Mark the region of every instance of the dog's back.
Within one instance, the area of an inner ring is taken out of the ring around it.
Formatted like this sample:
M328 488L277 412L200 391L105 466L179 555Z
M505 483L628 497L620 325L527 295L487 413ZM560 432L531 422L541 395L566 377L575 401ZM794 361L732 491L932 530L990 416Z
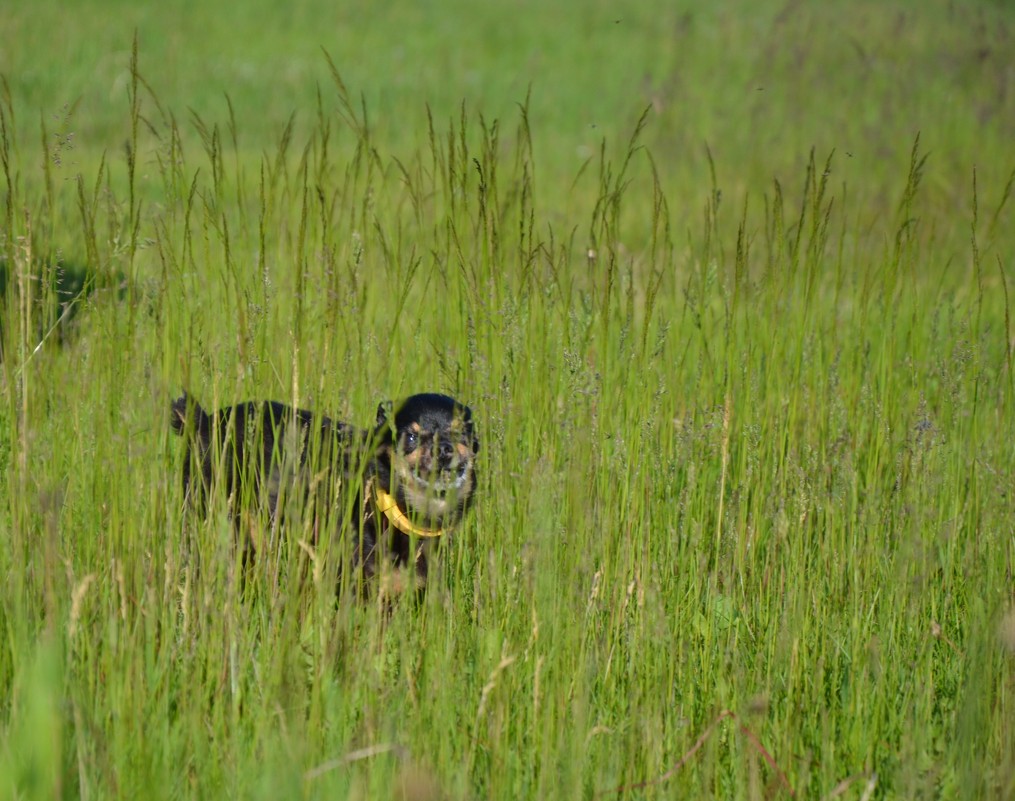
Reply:
M184 496L189 506L202 510L215 481L220 479L225 496L237 511L244 497L265 502L272 518L279 513L280 499L285 496L302 495L301 502L305 502L309 492L325 490L365 470L365 436L351 427L275 401L241 403L210 414L185 393L171 403L171 426L187 443L183 469Z

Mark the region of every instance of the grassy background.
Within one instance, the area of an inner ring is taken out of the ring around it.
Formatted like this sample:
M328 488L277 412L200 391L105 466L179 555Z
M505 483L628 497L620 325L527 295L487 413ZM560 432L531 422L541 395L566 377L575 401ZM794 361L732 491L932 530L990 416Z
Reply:
M1010 797L1015 790L1015 557L1010 303L1015 112L1010 61L1013 10L1001 3L812 3L649 4L393 4L381 9L251 2L236 10L201 4L56 3L17 3L1 17L3 291L0 456L8 499L0 510L0 792L22 798L83 797L662 797ZM186 385L208 406L269 395L366 425L379 399L427 389L447 391L472 404L480 423L483 496L420 608L335 605L324 547L312 582L283 581L240 600L229 524L220 513L195 532L207 567L195 577L181 547L180 444L168 435L168 398Z

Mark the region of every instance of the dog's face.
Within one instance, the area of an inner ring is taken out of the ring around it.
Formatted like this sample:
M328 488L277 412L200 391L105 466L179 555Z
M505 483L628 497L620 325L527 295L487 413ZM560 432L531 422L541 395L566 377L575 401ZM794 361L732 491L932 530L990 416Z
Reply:
M479 449L479 441L473 429L471 410L448 396L437 394L418 394L410 397L396 408L390 403L382 403L378 409L377 427L382 461L386 461L389 468L390 491L396 499L403 512L424 524L439 527L453 523L469 508L475 489L475 457Z

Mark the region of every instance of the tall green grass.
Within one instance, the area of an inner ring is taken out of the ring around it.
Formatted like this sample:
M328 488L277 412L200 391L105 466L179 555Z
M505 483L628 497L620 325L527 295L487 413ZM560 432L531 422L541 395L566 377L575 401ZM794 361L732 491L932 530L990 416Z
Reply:
M1015 789L1015 684L1010 636L1013 595L1011 284L1011 163L969 169L962 208L941 203L935 157L917 139L892 144L910 154L883 198L839 178L849 155L812 151L797 174L758 194L724 186L722 154L704 156L712 180L690 189L698 216L679 215L654 146L652 112L631 119L551 194L528 104L495 121L474 111L421 114L417 144L386 150L368 112L334 68L305 131L287 127L259 159L244 151L236 117L179 116L142 76L135 48L128 73L124 144L69 181L55 180L49 131L41 153L12 135L19 108L2 105L3 335L0 461L8 492L0 513L0 788L12 797L736 797L1008 797ZM306 555L292 547L291 571L311 576L241 594L230 524L221 507L191 532L203 557L200 575L187 558L179 476L183 450L168 428L168 399L185 385L207 406L271 396L365 425L379 400L428 389L448 391L474 407L482 440L480 503L445 549L425 600L390 611L335 598L327 564L303 572ZM91 284L62 323L55 271L68 250L91 268Z
M820 4L783 0L736 0L721 4L650 0L622 9L605 0L553 3L519 0L512 7L447 0L424 6L409 0L335 7L319 0L295 0L282 7L267 0L251 0L240 7L175 0L154 6L114 0L85 0L70 7L59 0L13 0L0 21L2 91L17 109L12 122L24 160L37 164L40 128L45 126L55 182L93 175L103 154L117 168L132 125L123 108L131 81L131 36L141 40L143 71L167 111L175 116L188 151L202 145L193 117L221 123L223 139L252 170L290 125L297 142L305 141L316 126L318 93L332 110L333 94L321 51L330 53L357 101L366 100L374 142L382 153L405 160L427 144L424 103L444 122L464 105L490 119L511 120L527 95L546 211L554 220L575 175L604 139L619 148L643 108L653 108L642 142L652 149L678 221L693 211L710 172L703 142L713 151L722 190L734 207L744 191L760 196L775 175L787 186L799 184L809 150L837 153L837 177L848 181L867 222L889 211L916 132L936 166L923 195L950 217L966 211L970 164L1006 171L1015 114L1010 98L1009 54L1014 27L1010 6L1000 2L926 0L917 9L904 0L830 0ZM162 190L144 159L137 174L142 190L151 177L153 198Z

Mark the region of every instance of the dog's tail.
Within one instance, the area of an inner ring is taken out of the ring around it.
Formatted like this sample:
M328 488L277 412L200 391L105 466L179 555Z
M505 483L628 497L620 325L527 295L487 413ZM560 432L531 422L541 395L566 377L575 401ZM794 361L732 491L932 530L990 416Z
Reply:
M186 439L186 454L184 458L182 470L182 480L185 502L188 507L202 508L204 503L205 489L210 481L209 465L206 458L211 445L213 420L197 402L184 391L180 397L172 401L170 407L171 414L170 421L172 430ZM191 480L197 478L196 482Z
M171 403L171 427L176 434L183 435L188 429L188 420L192 420L192 426L190 430L196 433L201 440L206 442L210 437L211 420L208 415L196 401L185 392Z

